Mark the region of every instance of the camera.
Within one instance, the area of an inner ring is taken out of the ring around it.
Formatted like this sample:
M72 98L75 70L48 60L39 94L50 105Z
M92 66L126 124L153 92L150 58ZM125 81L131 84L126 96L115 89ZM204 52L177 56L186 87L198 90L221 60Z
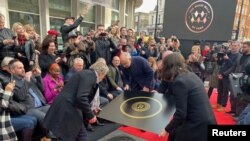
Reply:
M54 53L59 57L64 58L65 56L65 54L63 50L58 50Z
M107 34L106 32L103 32L99 34L100 37L104 37L108 35Z
M218 45L217 45L213 47L214 53L218 53L217 54L218 61L217 62L220 67L223 63L224 61L224 56L226 56L230 51L230 50L229 46L222 44Z

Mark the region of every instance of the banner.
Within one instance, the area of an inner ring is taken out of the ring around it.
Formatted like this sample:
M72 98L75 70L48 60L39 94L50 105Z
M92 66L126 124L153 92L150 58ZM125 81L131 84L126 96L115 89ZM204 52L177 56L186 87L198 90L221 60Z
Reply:
M176 35L179 39L198 40L206 40L221 41L225 41L231 39L232 35L235 13L237 2L236 0L184 0L186 1L180 0L166 0L165 4L164 21L164 36L169 37L172 35Z

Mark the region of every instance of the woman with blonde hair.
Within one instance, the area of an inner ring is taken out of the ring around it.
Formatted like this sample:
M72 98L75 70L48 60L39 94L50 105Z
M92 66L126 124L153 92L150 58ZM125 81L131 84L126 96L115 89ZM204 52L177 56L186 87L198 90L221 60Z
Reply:
M156 61L154 57L149 57L148 60L149 63L154 72L156 72L158 68L157 65Z
M188 57L187 63L188 65L192 70L195 74L201 78L203 76L201 75L203 70L204 69L206 68L202 68L203 59L201 55L200 45L194 45L191 50L191 54Z
M15 50L17 53L17 57L24 65L26 73L27 71L31 71L33 69L35 62L36 59L35 46L34 42L30 39L28 34L25 32L23 24L17 22L13 24L12 29L13 32L16 37L16 45Z

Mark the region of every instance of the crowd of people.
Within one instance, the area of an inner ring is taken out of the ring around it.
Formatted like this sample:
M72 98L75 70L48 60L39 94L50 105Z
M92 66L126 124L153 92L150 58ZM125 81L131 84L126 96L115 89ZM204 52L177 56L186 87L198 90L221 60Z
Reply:
M176 102L176 111L173 118L160 135L165 136L168 132L170 135L169 140L206 140L207 132L207 125L216 123L209 100L214 88L218 88L218 104L211 106L219 111L225 111L230 89L228 77L231 72L244 72L244 67L249 64L250 42L244 42L240 53L241 42L235 41L229 42L228 46L229 50L222 48L218 52L216 47L207 43L202 51L201 44L194 44L190 51L190 55L185 59L181 54L180 41L174 36L168 38L162 37L158 40L151 37L146 40L144 31L137 37L132 29L124 27L119 27L118 22L113 24L106 29L102 24L97 25L96 30L91 30L85 35L75 30L82 21L87 12L85 8L78 19L71 17L66 17L60 31L52 29L48 31L48 35L41 40L32 25L24 25L20 23L14 23L11 30L5 27L5 16L0 13L0 61L1 65L0 76L0 110L1 130L0 140L7 141L17 140L16 134L19 134L19 140L31 141L35 130L39 130L44 141L53 138L70 141L76 140L87 141L87 130L94 132L93 124L104 125L98 121L97 115L103 107L123 92L129 90L133 91L158 92L168 95L174 95ZM246 105L238 107L240 100L230 95L231 105L230 114L237 116L243 111ZM62 51L58 48L57 37L62 37L64 43ZM207 97L203 82L209 80L209 88ZM224 53L221 60L219 56L222 50Z

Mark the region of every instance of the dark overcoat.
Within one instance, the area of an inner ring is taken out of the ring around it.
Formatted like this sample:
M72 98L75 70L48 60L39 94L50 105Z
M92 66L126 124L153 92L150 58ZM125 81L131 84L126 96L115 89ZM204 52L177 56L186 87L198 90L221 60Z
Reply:
M94 115L91 110L90 105L90 101L93 99L96 88L97 77L95 72L92 70L83 70L72 77L64 87L60 94L57 97L52 104L50 109L46 115L44 122L44 127L52 131L55 136L60 137L64 139L70 139L74 140L77 136L80 130L83 126L83 121L88 120L94 117Z
M169 132L170 134L175 136L173 141L207 141L207 132L208 125L212 124L216 124L215 116L214 115L207 95L202 81L201 79L191 72L187 72L189 73L184 73L177 76L174 80L171 86L172 92L176 106L176 110L174 114L173 118L170 123L166 126L165 130Z

